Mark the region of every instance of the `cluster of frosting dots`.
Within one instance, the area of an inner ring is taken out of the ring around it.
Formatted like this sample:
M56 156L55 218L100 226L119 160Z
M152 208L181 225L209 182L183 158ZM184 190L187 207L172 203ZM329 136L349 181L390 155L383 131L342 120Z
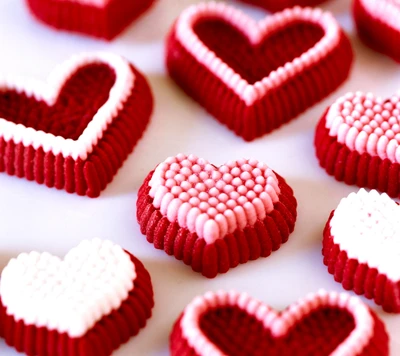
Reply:
M400 159L400 150L397 150L400 142L400 97L396 95L385 101L381 98L377 98L371 93L366 94L359 92L355 93L349 93L337 100L335 104L331 106L328 114L326 127L330 129L330 136L338 136L338 142L346 144L351 150L356 150L360 153L367 152L372 155L381 157L383 159L388 158L392 160Z
M177 156L169 158L158 166L150 182L150 195L153 199L153 205L160 210L162 214L166 215L171 222L178 221L180 225L198 233L199 236L204 237L204 229L217 231L211 225L216 226L220 237L235 230L238 226L243 229L248 223L253 224L258 218L263 219L267 213L273 210L274 203L278 201L280 191L277 179L274 173L267 165L256 160L241 160L228 163L218 168L204 160L192 155L188 156L181 154ZM214 223L207 222L214 219Z
M74 248L65 256L64 260L46 253L33 252L20 254L16 259L12 259L2 272L2 277L0 286L2 302L7 309L8 314L13 315L18 319L23 319L26 324L33 324L68 333L72 337L81 336L101 318L120 306L121 302L127 298L129 291L133 289L133 281L136 277L135 268L128 254L120 247L109 241L96 239L83 241L79 246Z

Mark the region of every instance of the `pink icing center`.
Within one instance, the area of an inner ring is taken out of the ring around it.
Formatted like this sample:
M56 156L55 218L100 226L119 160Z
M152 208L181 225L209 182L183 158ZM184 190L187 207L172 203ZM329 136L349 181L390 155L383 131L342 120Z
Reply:
M199 356L223 356L223 353L204 335L199 326L199 322L202 314L211 308L231 306L237 306L263 323L265 328L269 328L275 337L281 337L286 335L292 326L300 319L317 309L323 307L336 307L346 309L354 318L355 324L355 328L343 343L337 347L331 356L348 355L358 355L368 343L373 335L374 321L367 307L357 298L344 294L321 291L316 294L310 295L287 309L283 313L279 314L264 304L243 293L219 291L215 293L209 292L203 296L195 298L185 309L181 322L181 326L182 332L188 343L196 352Z
M318 9L304 8L297 7L283 11L258 22L253 20L240 11L221 2L210 2L191 6L180 15L176 25L176 36L181 43L198 61L204 65L239 96L247 105L251 105L257 100L261 98L270 90L282 85L283 83L327 56L336 46L340 38L340 28L333 16ZM266 35L297 21L304 21L321 26L325 33L322 39L311 48L300 56L273 71L266 77L254 84L250 84L205 46L192 29L199 20L211 17L220 18L233 26L244 34L252 44L256 45L261 42Z
M337 100L331 107L327 115L326 122L326 127L329 131L330 136L337 137L338 142L344 144L351 150L355 150L361 154L366 152L372 156L378 156L382 159L388 159L394 163L400 163L400 99L398 95L394 95L390 99L385 101L377 97L370 93L366 94L358 92L356 93L349 93L345 96Z
M399 22L400 14L400 0L360 0L363 6L373 17L378 19L382 21L393 28L400 31L400 26Z
M149 184L154 207L158 208L171 222L178 222L181 227L187 228L190 232L194 232L208 243L212 243L237 229L243 229L248 225L253 226L257 220L263 220L267 214L274 210L274 204L279 201L280 188L276 175L267 165L256 160L243 160L231 162L218 168L204 160L192 155L188 156L181 154L175 157L171 157L157 167Z

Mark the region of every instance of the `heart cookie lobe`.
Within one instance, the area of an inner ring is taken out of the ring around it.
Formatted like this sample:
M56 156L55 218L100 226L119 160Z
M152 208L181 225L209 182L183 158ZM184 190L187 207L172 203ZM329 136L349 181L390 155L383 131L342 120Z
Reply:
M328 0L282 0L278 1L272 0L240 0L243 2L253 5L261 7L271 12L276 12L281 11L287 8L291 8L295 6L306 7L314 7L321 4Z
M316 154L321 166L338 181L343 181L347 184L374 189L385 192L392 197L400 197L400 150L399 146L400 138L400 99L398 94L386 100L375 96L371 93L356 92L358 93L348 93L336 101L323 115L317 127L315 135L315 144Z
M399 210L398 204L389 198L387 194L380 194L374 190L368 192L362 189L357 193L352 193L347 197L342 199L339 205L332 213L325 227L323 241L323 249L324 263L328 268L329 273L333 274L336 281L341 283L346 290L353 290L358 294L362 294L373 300L387 312L400 313L400 283L399 252L400 242L399 235L400 225L397 217Z
M122 57L109 53L87 53L73 57L55 69L45 84L31 80L9 78L0 80L0 171L48 186L91 197L97 197L112 179L143 134L151 115L153 107L153 97L149 86L144 76Z
M332 355L362 355L379 356L388 355L388 336L383 323L378 316L357 298L342 294L322 291L309 295L279 314L268 306L244 293L218 291L220 292L209 292L202 296L195 298L185 309L174 325L170 338L170 350L172 356L185 355L205 356L271 355L327 356Z
M400 62L400 49L398 43L400 43L400 27L399 23L400 3L396 0L353 0L353 15L359 37L369 47L394 59L395 61Z
M144 327L154 305L152 284L149 273L137 258L111 242L95 239L84 241L68 253L63 260L47 253L32 252L28 254L24 253L11 260L2 272L0 284L0 309L1 333L8 345L15 347L17 351L33 356L64 355L68 356L109 355L122 344L135 335Z
M288 240L289 235L293 232L297 215L297 202L291 189L284 179L270 169L266 164L253 160L244 159L230 162L220 167L216 167L205 160L192 155L179 154L166 160L149 173L138 193L137 208L137 218L142 232L157 249L163 249L166 253L191 266L193 270L213 279L219 273L224 273L241 263L268 256Z
M254 21L238 10L223 3L210 2L190 7L181 14L174 25L167 40L166 66L171 77L185 92L199 103L218 120L247 141L251 141L275 129L294 118L311 106L335 90L348 76L352 63L353 55L350 43L333 16L318 9L296 7L271 16L259 22Z
M56 29L81 33L111 41L116 37L136 19L149 9L156 0L125 1L127 0L25 0L30 12L40 21Z

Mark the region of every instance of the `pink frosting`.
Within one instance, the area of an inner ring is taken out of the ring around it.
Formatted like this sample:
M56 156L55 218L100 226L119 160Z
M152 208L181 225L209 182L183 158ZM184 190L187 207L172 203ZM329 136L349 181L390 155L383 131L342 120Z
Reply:
M279 201L280 190L276 175L267 165L256 160L248 160L244 159L230 162L218 168L214 166L205 160L192 155L179 154L175 157L171 157L162 163L158 165L149 183L150 189L150 195L153 199L153 205L172 222L178 222L181 227L187 228L190 232L194 232L208 243L212 243L237 229L243 229L248 225L254 225L257 220L263 220L274 208L274 204Z
M365 9L374 17L385 23L395 29L400 31L400 25L399 21L400 15L400 0L361 0L361 3Z
M400 163L400 99L399 95L395 95L386 101L381 98L375 96L371 93L366 94L358 92L356 93L349 93L337 100L329 109L326 119L326 127L329 131L330 136L337 137L338 142L346 145L350 150L354 150L361 154L366 152L372 156L378 156L382 159L388 159L394 163Z
M340 37L340 28L333 16L329 13L316 9L295 7L256 22L240 11L221 2L209 2L191 6L180 15L176 25L176 35L181 44L201 63L217 76L243 100L247 105L251 105L264 96L270 91L327 56L338 44ZM278 30L296 21L303 21L319 25L324 30L325 34L322 39L311 48L300 56L271 72L268 76L253 84L249 83L231 68L226 65L214 52L209 50L195 33L193 29L194 24L202 18L218 17L235 27L245 35L253 45L257 45L267 34Z
M209 292L202 296L196 298L185 308L181 322L182 335L199 356L225 356L222 352L208 339L200 329L199 322L203 313L210 309L229 306L236 306L243 310L263 323L264 327L270 329L274 337L282 337L286 335L299 319L322 307L333 307L344 308L354 317L355 327L348 337L335 349L331 356L348 355L358 355L368 343L374 333L374 321L367 307L357 298L343 293L327 292L322 290L315 294L311 294L302 300L291 306L280 314L264 304L243 293L219 291L215 293Z

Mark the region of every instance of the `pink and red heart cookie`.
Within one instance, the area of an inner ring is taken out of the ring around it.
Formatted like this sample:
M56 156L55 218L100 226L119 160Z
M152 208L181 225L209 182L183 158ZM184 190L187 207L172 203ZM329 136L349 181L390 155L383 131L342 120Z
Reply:
M350 43L333 16L318 9L295 7L256 22L240 11L223 3L210 2L192 6L181 14L174 25L167 40L166 64L170 76L184 91L198 102L218 120L246 140L250 141L271 131L292 119L332 92L348 77L352 62L353 55Z
M50 0L25 0L30 10L34 16L42 22L56 29L82 33L108 40L111 40L118 35L153 4L155 0Z
M219 356L268 355L326 356L333 355L384 356L389 354L388 337L383 323L378 316L357 298L344 294L321 292L308 296L282 312L276 312L266 305L243 293L219 291L215 293L210 292L193 300L185 309L175 324L170 337L170 350L172 356L190 355L197 356Z
M386 311L400 313L400 271L399 262L400 238L399 205L384 193L380 194L375 190L368 192L362 189L357 193L352 193L347 197L342 199L336 210L332 212L324 230L323 247L324 264L328 267L329 273L333 274L336 281L341 283L346 290L353 290L358 294L364 294L367 298L372 299Z
M264 8L271 12L276 12L281 11L287 8L290 8L295 6L306 7L314 7L322 3L328 1L326 0L271 0L242 0L240 1Z
M400 12L400 4L399 0L353 0L353 15L359 36L363 42L373 49L389 56L400 63L400 26L399 22Z
M4 338L8 345L15 347L17 351L36 356L61 355L70 356L107 356L137 333L144 327L154 305L152 284L149 273L137 258L111 242L96 239L84 241L68 253L63 260L50 254L33 252L20 254L16 259L12 259L2 272L0 283L0 336Z
M358 92L356 93L349 93L339 99L325 112L316 129L315 140L316 154L322 167L339 181L343 181L348 184L375 189L385 192L392 197L400 197L400 150L399 146L400 138L400 95L395 95L385 100L370 93L366 94Z
M149 121L153 107L153 100L150 88L144 76L128 62L119 56L107 53L95 53L75 56L58 67L51 75L47 83L36 82L32 80L7 78L0 81L0 171L53 187L82 195L97 197L112 179L142 135Z
M297 215L297 202L291 189L284 179L271 170L266 164L253 160L244 159L230 162L219 167L214 166L205 160L192 155L179 154L175 157L170 157L156 167L146 178L138 193L137 208L137 218L142 232L157 249L163 249L168 255L172 255L208 278L213 278L219 273L224 273L241 263L268 256L285 242L294 228Z

